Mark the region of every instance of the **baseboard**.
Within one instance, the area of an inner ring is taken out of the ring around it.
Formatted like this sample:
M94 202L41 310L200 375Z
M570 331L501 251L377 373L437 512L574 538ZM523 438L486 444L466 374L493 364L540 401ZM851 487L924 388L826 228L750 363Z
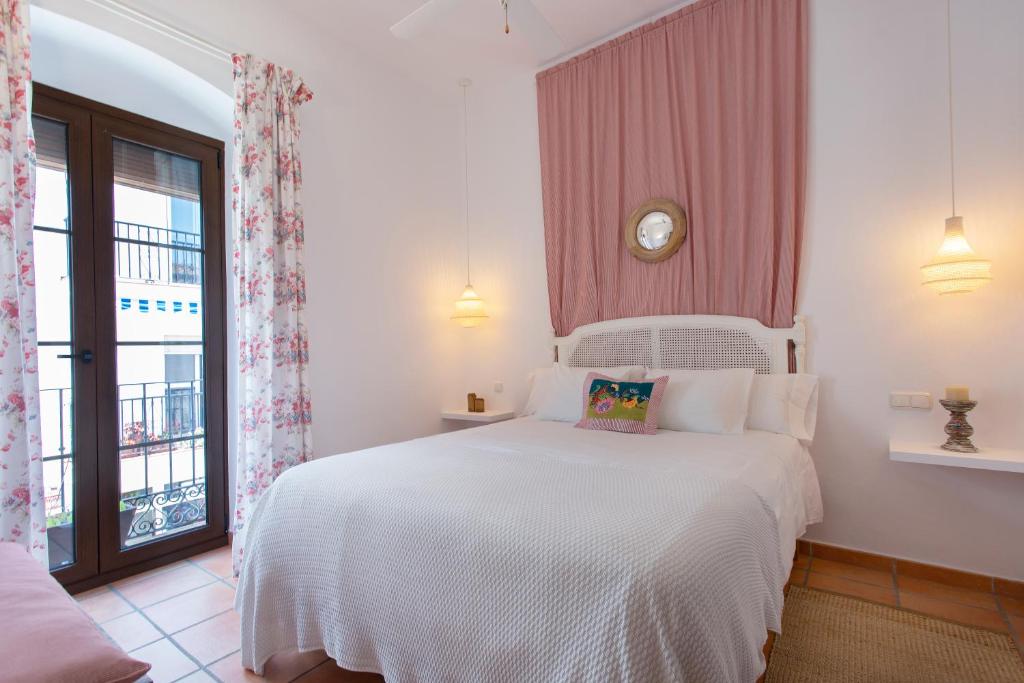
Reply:
M106 584L160 567L229 544L227 534L216 538L187 547L149 560L96 575L83 580L65 585L65 590L70 594L74 594L95 588Z
M932 565L839 546L800 539L797 543L798 553L827 560L831 560L883 571L895 571L902 576L910 576L950 586L989 592L1011 597L1024 599L1024 581L1015 580L963 571L936 565Z

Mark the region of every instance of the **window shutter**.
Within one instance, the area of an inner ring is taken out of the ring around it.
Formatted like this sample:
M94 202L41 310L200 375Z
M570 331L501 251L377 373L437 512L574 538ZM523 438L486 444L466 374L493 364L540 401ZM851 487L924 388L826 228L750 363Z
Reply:
M200 178L201 168L198 161L132 142L114 139L113 144L114 178L116 183L144 190L195 201L200 200Z
M63 172L67 170L67 128L66 124L37 116L33 116L33 127L36 146L37 163L40 166Z

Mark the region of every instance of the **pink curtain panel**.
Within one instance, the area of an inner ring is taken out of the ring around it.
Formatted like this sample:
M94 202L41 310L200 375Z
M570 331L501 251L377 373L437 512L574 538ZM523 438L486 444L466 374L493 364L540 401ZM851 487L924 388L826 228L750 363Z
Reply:
M805 197L807 98L807 0L702 0L537 75L547 269L551 316L556 333L563 336L584 323L642 315L702 313L751 317L775 327L792 325ZM623 240L624 223L637 206L655 196L676 200L687 213L688 233L680 252L660 263L643 263L630 255Z

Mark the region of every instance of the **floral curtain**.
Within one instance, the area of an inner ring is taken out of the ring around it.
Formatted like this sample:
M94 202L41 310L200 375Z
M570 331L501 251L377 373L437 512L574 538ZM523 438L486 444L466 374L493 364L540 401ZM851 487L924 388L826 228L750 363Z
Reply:
M27 547L39 561L47 563L46 525L39 410L33 245L33 218L35 175L35 157L30 118L30 47L28 23L28 1L0 0L0 82L6 85L0 92L0 197L0 541L14 541Z
M235 111L233 200L234 216L234 268L237 302L236 316L239 357L238 403L239 409L233 551L236 574L244 553L246 525L259 498L282 472L311 458L311 409L308 378L308 335L304 324L305 280L303 265L303 213L300 199L301 167L297 146L300 134L297 113L299 106L312 98L312 93L294 72L246 55L233 55Z

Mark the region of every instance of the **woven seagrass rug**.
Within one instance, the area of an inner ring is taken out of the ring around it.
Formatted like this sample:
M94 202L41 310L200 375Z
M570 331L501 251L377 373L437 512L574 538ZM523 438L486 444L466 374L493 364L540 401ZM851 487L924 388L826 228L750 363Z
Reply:
M794 586L788 591L783 617L783 635L776 638L766 677L767 683L900 683L910 682L949 683L1024 683L1024 663L1009 636L941 620L845 596Z

